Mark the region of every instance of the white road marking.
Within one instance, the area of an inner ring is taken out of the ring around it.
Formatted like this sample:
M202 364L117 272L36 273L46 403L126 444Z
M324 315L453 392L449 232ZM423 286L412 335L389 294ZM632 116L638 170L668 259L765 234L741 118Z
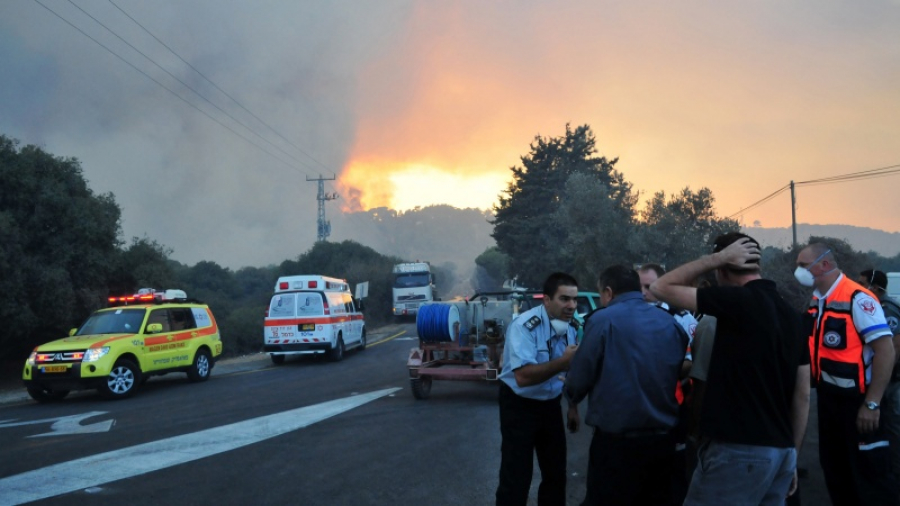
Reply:
M134 446L58 464L0 479L0 505L14 505L39 500L139 475L196 460L245 446L296 430L337 415L397 391L401 388L389 388L248 420L241 422Z
M48 423L52 422L51 429L52 432L28 436L29 438L40 437L105 432L108 432L114 423L113 419L86 425L81 425L81 420L105 414L108 412L95 411L84 414L22 422L17 422L13 420L8 420L0 421L0 428L12 427Z

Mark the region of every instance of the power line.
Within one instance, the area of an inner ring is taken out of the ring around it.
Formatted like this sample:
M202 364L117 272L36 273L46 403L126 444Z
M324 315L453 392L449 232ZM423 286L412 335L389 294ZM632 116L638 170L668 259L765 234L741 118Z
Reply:
M900 173L900 164L897 164L889 166L861 171L818 179L805 181L795 182L794 186L810 186L839 183L884 177L890 176ZM731 219L770 200L781 193L790 188L790 184L784 186L767 196L729 216L727 218Z
M886 176L900 172L900 164L889 166L852 173L813 180L797 182L796 185L803 185L826 184L836 182L841 182L859 180Z
M160 39L148 29L112 0L107 1L158 42L181 61L234 103L254 118L273 133L324 169L335 172L288 139L277 130L251 111L240 102L182 57L173 49Z
M789 188L789 185L786 185L765 197L750 205L727 217L728 219L732 219L740 215L749 210L759 206L775 197Z
M302 162L292 155L270 141L214 103L201 93L189 85L162 66L153 59L138 49L133 45L92 15L79 6L72 0L67 1L110 33L146 59L158 68L177 81L186 88L210 105L244 128L249 132L295 161L302 164Z
M272 157L293 170L300 172L296 167L280 158L264 148L201 109L136 66L91 36L59 14L45 5L39 0L33 0L38 4L47 10L67 24L123 62L185 103L221 126Z

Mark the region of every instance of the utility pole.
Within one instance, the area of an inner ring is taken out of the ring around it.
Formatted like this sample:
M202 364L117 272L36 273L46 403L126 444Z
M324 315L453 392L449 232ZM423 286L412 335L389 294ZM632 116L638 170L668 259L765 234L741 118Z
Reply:
M792 220L793 242L793 248L795 251L798 245L797 238L796 208L795 185L793 179L790 182L791 197L792 209Z
M307 177L307 181L318 181L318 189L317 198L318 204L317 227L317 242L325 241L330 234L331 229L330 222L325 220L325 201L337 199L339 195L336 193L326 194L324 190L324 180L334 180L336 177L328 178L323 178L320 174L319 178L312 178Z

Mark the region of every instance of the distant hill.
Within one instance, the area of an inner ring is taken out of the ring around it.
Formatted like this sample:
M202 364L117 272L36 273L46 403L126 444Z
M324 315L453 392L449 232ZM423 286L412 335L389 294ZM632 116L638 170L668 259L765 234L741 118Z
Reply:
M832 237L845 240L855 249L863 252L874 251L885 257L892 257L900 254L900 232L888 232L876 229L846 225L823 225L797 224L797 239L800 244L806 243L810 236L817 236ZM784 249L790 249L792 242L792 227L778 228L752 227L744 227L743 231L756 239L764 246L772 246Z

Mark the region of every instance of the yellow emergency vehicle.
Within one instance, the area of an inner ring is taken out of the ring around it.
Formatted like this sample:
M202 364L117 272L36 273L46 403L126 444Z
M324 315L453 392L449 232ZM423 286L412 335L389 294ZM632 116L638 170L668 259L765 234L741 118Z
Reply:
M188 299L184 291L141 289L136 295L109 298L111 307L94 312L80 328L71 329L69 337L38 346L26 361L23 373L23 381L31 397L40 402L60 400L72 390L96 388L102 396L112 399L128 398L149 376L184 371L191 382L208 380L216 359L222 354L223 346L215 319L207 305Z
M327 354L332 361L341 361L348 346L364 350L366 346L366 334L364 318L358 301L352 297L349 285L345 280L318 275L281 276L276 283L275 291L266 314L264 325L264 352L269 353L274 364L282 364L287 355L318 354Z

